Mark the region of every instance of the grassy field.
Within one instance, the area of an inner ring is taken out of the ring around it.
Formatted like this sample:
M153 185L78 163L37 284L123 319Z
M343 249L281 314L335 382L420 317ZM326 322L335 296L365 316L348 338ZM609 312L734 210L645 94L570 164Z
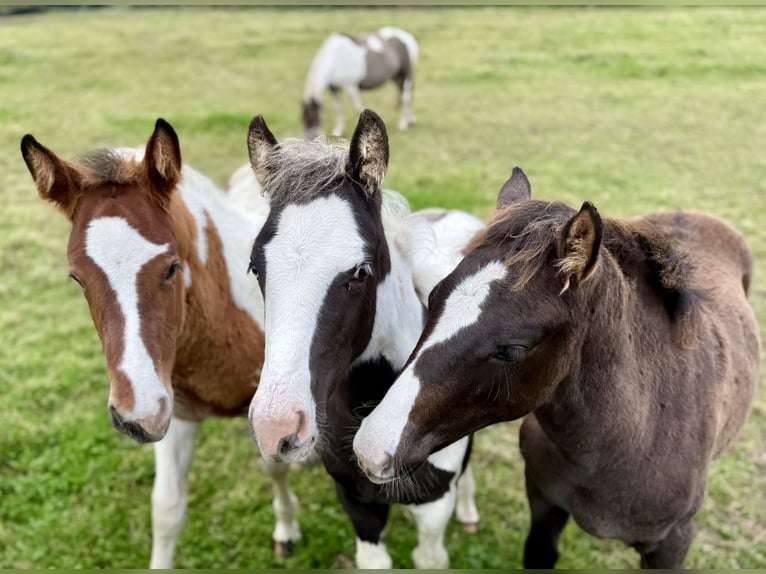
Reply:
M758 262L751 298L763 329L766 317L766 9L503 9L478 7L455 9L200 9L67 11L0 19L0 567L146 567L150 549L149 499L153 477L153 448L134 444L111 428L105 407L108 387L100 345L79 287L67 280L66 221L38 199L17 147L27 131L66 158L104 145L143 145L159 115L178 130L185 160L222 183L247 157L245 138L250 117L262 112L278 138L300 135L299 108L305 74L315 49L329 31L359 31L394 24L411 30L422 44L414 94L418 125L407 134L391 130L391 162L385 186L402 191L416 208L439 203L489 216L498 189L515 164L525 168L537 197L578 204L588 198L607 216L629 216L660 209L689 208L713 212L729 220L746 236ZM303 505L300 520L305 538L290 560L272 558L270 486L261 473L243 420L215 420L203 428L190 478L190 508L175 560L179 567L347 567L355 549L352 527L336 502L330 479L317 466L294 474L291 481ZM763 384L740 440L712 467L707 501L698 516L698 535L685 565L696 568L766 567L766 390ZM451 524L447 540L453 567L519 567L528 519L515 423L479 432L474 459L483 529L472 537ZM637 567L637 555L615 542L595 540L570 523L562 538L560 567ZM392 514L388 539L395 566L410 567L415 537L411 519L400 508ZM393 85L363 97L393 129L398 118Z

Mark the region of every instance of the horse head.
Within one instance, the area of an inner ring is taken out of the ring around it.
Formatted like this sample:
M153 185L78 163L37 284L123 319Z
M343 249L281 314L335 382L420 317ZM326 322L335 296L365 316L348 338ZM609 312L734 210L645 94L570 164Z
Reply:
M391 264L381 216L382 193L380 188L388 163L388 141L384 123L371 111L362 112L348 151L321 141L293 140L279 145L260 116L252 119L247 144L254 172L271 205L268 218L252 247L250 270L255 273L264 296L266 344L265 360L260 383L250 407L250 427L264 458L290 461L305 458L318 437L328 397L369 342L375 318L377 286L388 275Z
M114 428L140 442L156 441L164 437L170 421L173 397L171 378L177 337L184 319L184 255L171 223L170 204L181 175L181 155L178 139L170 124L159 118L144 151L125 149L100 150L87 155L77 162L64 161L28 134L21 141L21 151L41 197L56 206L72 222L67 253L71 277L81 286L104 350L110 381L108 408Z
M583 336L576 313L593 294L601 239L601 219L589 202L578 212L560 204L530 200L530 183L518 167L499 193L496 214L486 231L475 238L471 250L453 272L436 285L430 295L427 324L403 371L380 403L363 422L354 439L354 449L360 463L372 481L385 482L416 468L433 452L474 431L494 423L524 416L546 400L576 361L576 349Z

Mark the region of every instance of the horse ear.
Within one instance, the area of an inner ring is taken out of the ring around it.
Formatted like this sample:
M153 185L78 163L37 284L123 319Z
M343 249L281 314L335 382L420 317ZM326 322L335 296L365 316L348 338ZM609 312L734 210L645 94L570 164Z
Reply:
M595 207L589 202L584 202L579 212L575 215L564 225L559 239L558 250L558 265L565 278L565 283L562 293L570 287L570 280L574 277L577 284L582 283L591 275L597 265L603 230L602 221Z
M31 135L27 134L21 139L21 152L24 160L35 182L39 194L41 198L54 204L71 219L73 209L81 182L81 177L78 171L66 161L60 159L50 150L42 145Z
M373 110L366 109L361 114L353 135L351 141L349 153L349 170L351 177L360 182L366 194L371 197L376 193L380 193L380 187L386 173L389 156L389 146L387 133L384 122Z
M171 125L160 117L156 122L154 131L147 142L144 159L148 177L163 203L181 179L181 168L182 164L179 140Z
M269 129L262 115L259 114L254 117L250 123L247 140L250 162L259 185L263 188L269 176L271 168L267 160L270 154L278 145L277 139Z
M520 167L514 167L511 176L504 184L499 192L496 204L496 209L500 209L515 202L529 200L531 197L531 186L529 180Z

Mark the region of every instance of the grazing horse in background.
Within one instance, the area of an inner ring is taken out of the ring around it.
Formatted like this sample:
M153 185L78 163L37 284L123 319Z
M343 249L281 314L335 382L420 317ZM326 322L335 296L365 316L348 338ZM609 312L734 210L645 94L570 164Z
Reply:
M104 350L110 382L109 414L115 428L139 442L155 442L156 471L152 499L153 542L151 568L170 568L187 507L187 480L197 429L205 417L244 415L255 391L263 361L263 301L258 289L245 279L250 243L241 239L262 227L268 210L252 174L232 178L233 187L227 196L206 177L182 163L178 138L170 125L160 119L144 150L121 148L96 151L75 163L62 160L28 134L22 139L21 151L42 198L56 205L72 223L67 252L72 278L81 285ZM279 463L263 464L274 485L276 527L273 535L277 554L285 553L301 535L295 517L297 502L286 481L286 466Z
M332 134L341 137L344 127L344 121L341 97L341 90L346 92L356 113L361 113L363 109L359 89L375 89L391 79L398 85L401 116L398 126L400 130L405 130L416 122L412 110L413 88L413 69L418 56L418 45L411 33L397 28L385 27L374 33L355 36L333 33L326 39L313 59L306 81L303 102L303 120L306 139L312 139L321 133L320 111L324 92L329 88L332 92L335 106L335 123Z
M743 238L729 224L709 215L681 212L655 214L631 220L603 220L589 202L578 212L562 204L531 200L529 182L517 167L499 194L496 215L462 263L432 291L427 325L402 374L359 430L353 442L361 466L383 482L403 469L414 472L429 454L465 434L497 422L526 417L520 430L520 445L526 464L526 486L532 522L524 553L524 566L551 568L558 559L557 540L569 516L593 536L623 540L640 552L642 567L675 568L681 566L693 537L692 519L703 502L709 465L732 441L745 420L757 384L760 353L758 325L746 298L753 262Z
M391 503L409 504L417 524L419 543L412 554L418 568L448 567L449 559L442 537L457 500L457 519L472 526L479 520L473 500L473 479L467 468L471 437L460 437L434 454L407 483L383 486L368 481L354 458L351 440L362 419L384 395L415 344L426 316L407 259L426 262L429 255L416 248L405 256L396 244L401 228L407 224L401 196L380 191L388 160L388 142L385 126L376 113L363 111L348 150L320 141L292 140L279 144L259 115L251 123L248 139L250 158L256 177L271 205L268 218L253 246L250 267L263 293L265 310L266 353L260 386L250 407L251 430L266 460L298 461L304 459L314 447L336 485L337 496L356 529L356 563L359 568L391 568L391 561L382 538ZM482 225L476 218L453 218L462 225L451 230L464 246ZM422 226L452 216L448 213L421 221ZM462 254L451 253L453 268Z

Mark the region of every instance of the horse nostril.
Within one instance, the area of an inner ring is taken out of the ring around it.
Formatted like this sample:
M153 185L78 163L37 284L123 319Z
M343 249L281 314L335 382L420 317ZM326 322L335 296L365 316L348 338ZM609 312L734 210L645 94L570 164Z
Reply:
M110 404L109 409L109 413L110 419L113 425L118 429L124 426L124 421L122 417L114 406Z
M384 456L383 460L379 468L379 473L377 474L383 475L387 473L390 469L392 465L393 458L390 454L386 452Z
M157 417L160 422L166 421L170 415L170 403L167 397L162 397L158 399L159 405L159 409Z
M287 455L290 451L294 449L297 442L297 435L298 434L294 433L288 436L283 437L279 440L278 449L278 453L283 456Z
M301 435L305 434L306 426L308 421L308 417L304 411L297 411L298 419L298 424L296 430L296 439L299 439Z

